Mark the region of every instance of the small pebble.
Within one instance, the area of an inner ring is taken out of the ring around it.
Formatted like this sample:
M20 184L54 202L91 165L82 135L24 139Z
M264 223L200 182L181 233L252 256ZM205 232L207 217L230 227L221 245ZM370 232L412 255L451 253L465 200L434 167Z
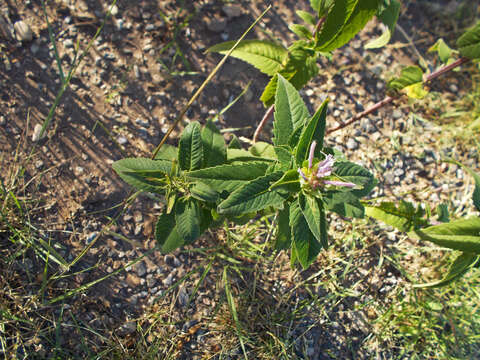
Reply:
M14 29L16 34L17 40L24 42L32 41L33 37L33 33L29 24L22 20L21 21L17 21L14 25Z
M35 125L32 136L32 140L33 142L37 142L45 138L46 134L46 132L45 131L42 135L42 125L40 124L36 124L38 125Z
M119 136L117 139L117 141L120 145L124 145L128 143L128 139L127 138L123 136Z
M96 237L98 233L96 232L91 233L89 236L88 235L85 241L87 245L91 243Z
M347 141L346 146L349 150L354 150L358 149L359 145L357 141L355 139L351 138Z

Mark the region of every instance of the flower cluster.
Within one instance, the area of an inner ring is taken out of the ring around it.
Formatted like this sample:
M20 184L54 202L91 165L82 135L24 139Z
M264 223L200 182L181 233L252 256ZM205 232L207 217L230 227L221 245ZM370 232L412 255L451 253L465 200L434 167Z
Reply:
M335 158L331 155L326 155L326 158L318 163L315 169L313 162L314 160L314 154L316 146L316 141L313 141L310 147L308 162L308 169L305 170L301 168L298 169L301 179L302 184L309 184L313 189L317 189L322 187L328 185L343 187L354 188L356 184L348 182L327 179L332 175Z

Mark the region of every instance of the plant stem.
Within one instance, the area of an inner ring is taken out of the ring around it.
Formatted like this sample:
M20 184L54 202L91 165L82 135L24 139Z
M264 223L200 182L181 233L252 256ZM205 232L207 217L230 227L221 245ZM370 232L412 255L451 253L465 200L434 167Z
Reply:
M163 145L171 134L175 128L180 122L189 108L202 92L206 86L212 79L223 65L234 50L250 31L271 8L273 5L269 5L267 8L254 22L242 35L228 52L222 59L208 76L207 78L191 98L182 110L168 130L157 147L154 150L151 158L154 159Z
M325 15L324 17L320 18L315 27L314 34L315 35L319 32L326 19Z
M326 135L327 135L344 128L353 123L359 120L373 112L390 103L394 100L403 94L400 94L396 96L388 96L379 102L375 104L371 107L362 112L357 114L347 121L342 123L335 127L326 131ZM424 77L423 83L425 84L447 72L469 61L470 59L463 57L448 65L444 66L440 68L434 72Z
M267 110L257 128L254 134L253 141L255 144L261 131L272 114L274 110L274 105L271 105Z

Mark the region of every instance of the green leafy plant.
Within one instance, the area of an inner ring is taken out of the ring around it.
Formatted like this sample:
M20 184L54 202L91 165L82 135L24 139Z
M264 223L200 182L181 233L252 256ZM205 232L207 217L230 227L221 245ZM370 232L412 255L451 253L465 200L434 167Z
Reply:
M191 244L208 228L217 227L225 221L243 222L261 214L278 214L278 222L276 248L281 249L292 248L292 263L298 261L305 269L313 262L321 249L328 247L326 212L331 211L347 217L364 217L364 209L359 199L369 193L376 183L373 177L365 168L347 161L335 150L325 147L323 143L326 122L327 100L312 117L294 86L279 74L275 102L276 107L273 144L260 142L255 144L248 150L227 147L222 136L210 120L202 129L199 123L193 121L184 129L177 148L165 145L154 159L125 159L115 162L113 167L126 182L140 190L149 191L165 196L165 208L156 225L156 237L165 253L181 246Z
M362 217L366 214L421 239L462 251L462 255L453 265L444 283L459 276L476 261L479 252L478 219L459 220L437 225L431 223L429 213L406 202L382 204L365 208L360 199L371 191L376 182L368 170L345 159L337 150L325 147L327 101L311 116L297 90L304 86L318 71L316 61L319 56L330 56L333 51L347 43L376 15L386 26L386 33L369 44L370 48L385 45L393 32L401 8L397 0L341 0L337 1L310 0L314 14L303 11L296 12L305 24L293 24L289 27L300 39L287 48L273 42L258 40L245 40L214 45L209 51L233 56L251 64L272 78L260 98L266 106L272 105L266 115L274 112L273 143L256 142L247 150L242 149L235 137L227 146L222 136L211 120L202 128L198 122L191 122L183 131L177 147L163 146L165 138L156 150L154 159L124 159L116 162L113 167L125 181L140 190L153 192L165 197L165 207L157 222L156 237L165 252L193 243L206 229L218 227L226 221L241 223L260 215L277 215L276 249L291 249L291 263L299 262L305 269L312 263L322 248L328 248L328 230L327 212L334 212L343 217ZM389 81L391 95L331 131L340 129L383 106L402 94L415 98L424 98L428 93L425 84L442 74L472 59L480 57L480 26L476 25L459 38L457 43L460 59L452 60L456 53L440 40L432 48L446 65L427 75L420 67L410 66L403 69L400 76ZM448 218L445 207L439 206L440 220ZM474 197L477 207L479 190L475 189Z

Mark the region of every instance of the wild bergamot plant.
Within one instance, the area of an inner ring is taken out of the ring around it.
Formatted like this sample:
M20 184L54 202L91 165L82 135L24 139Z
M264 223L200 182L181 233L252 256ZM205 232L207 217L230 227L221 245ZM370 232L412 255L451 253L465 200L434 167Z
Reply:
M260 40L248 40L237 43L229 42L214 46L208 50L228 54L247 62L271 77L261 97L264 104L274 110L273 143L257 142L247 150L240 148L238 141L233 140L228 145L211 120L202 128L198 122L192 122L184 129L177 147L164 145L153 159L134 158L119 160L112 166L125 181L140 190L153 192L165 196L165 207L156 224L156 237L163 251L167 252L192 243L207 229L216 227L227 221L241 223L260 215L277 215L276 249L291 249L292 264L298 261L305 269L313 262L320 251L328 247L328 223L326 213L333 212L347 218L361 218L366 214L419 238L442 246L461 251L444 280L430 286L438 286L455 280L478 262L480 251L480 217L449 222L448 215L440 206L440 219L446 223L436 224L430 217L431 213L404 201L364 207L361 201L375 187L376 181L367 169L349 161L337 150L324 146L327 105L326 100L312 117L297 91L318 73L317 59L321 56L331 57L332 51L348 43L374 15L386 25L384 35L366 45L370 48L383 46L389 41L402 6L398 0L310 0L314 14L303 11L296 12L305 24L293 24L289 27L300 38L288 48L276 43ZM430 49L437 52L444 66L429 74L416 65L403 68L400 76L389 81L389 96L372 107L370 112L392 102L394 98L404 94L412 98L423 98L429 93L424 84L471 59L480 58L480 23L458 38L456 51L451 49L441 39ZM474 204L480 212L480 177L468 168L475 180ZM463 57L455 60L456 53ZM340 126L346 126L357 118Z

